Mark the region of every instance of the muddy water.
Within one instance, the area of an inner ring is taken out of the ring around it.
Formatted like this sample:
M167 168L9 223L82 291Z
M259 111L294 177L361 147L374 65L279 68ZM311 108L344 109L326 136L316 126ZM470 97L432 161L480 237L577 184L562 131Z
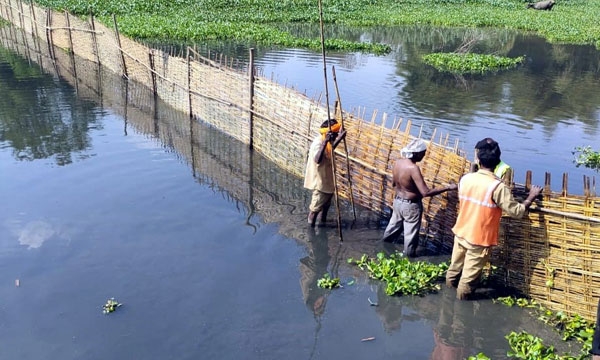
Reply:
M356 226L345 226L343 244L334 225L312 230L305 225L308 194L301 188L301 179L294 178L232 139L158 103L153 111L143 112L134 104L107 106L101 96L83 96L62 79L45 74L33 64L6 49L0 48L0 282L0 345L4 359L327 359L336 358L359 359L461 359L482 352L495 359L504 358L509 346L504 336L512 330L528 330L556 345L559 337L521 309L503 307L490 301L456 302L453 289L422 297L386 297L380 283L368 279L362 271L347 263L347 258L396 249L381 245L382 225L370 213L360 210ZM345 287L332 291L317 288L316 282L326 271L340 277ZM102 305L112 296L124 305L110 315L102 315ZM447 255L423 258L436 262L447 260ZM118 84L119 80L107 74L103 81ZM180 131L191 127L190 135Z

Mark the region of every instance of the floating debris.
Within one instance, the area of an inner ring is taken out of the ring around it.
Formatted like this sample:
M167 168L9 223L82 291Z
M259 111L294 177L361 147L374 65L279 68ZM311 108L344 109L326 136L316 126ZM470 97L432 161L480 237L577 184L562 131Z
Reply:
M104 314L108 314L114 312L118 307L122 306L122 304L117 302L114 298L110 298L103 306L103 312Z
M373 306L378 306L378 303L374 302L370 299L370 296L368 299L370 305Z
M375 337L367 337L369 338L365 338L361 339L361 343L362 342L372 341L375 340Z
M15 286L18 287L20 286L20 281L21 280L17 279L15 281Z

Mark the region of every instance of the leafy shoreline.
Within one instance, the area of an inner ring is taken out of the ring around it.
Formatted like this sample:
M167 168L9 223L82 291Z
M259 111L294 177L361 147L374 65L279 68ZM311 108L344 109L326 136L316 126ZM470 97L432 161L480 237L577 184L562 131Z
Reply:
M39 5L59 10L67 10L75 14L85 16L93 12L104 23L111 24L113 13L117 16L121 33L134 38L196 41L215 40L230 40L278 46L320 49L320 39L299 38L277 28L277 23L319 23L318 3L313 0L195 0L134 0L125 2L113 0L97 0L93 2L78 0L35 0ZM440 1L413 0L405 1L381 0L355 0L335 1L322 0L324 22L328 24L342 24L352 26L367 26L429 25L444 27L492 27L512 29L536 33L552 42L593 45L600 49L600 0L568 0L558 3L552 11L538 11L525 8L527 3L521 0L462 0ZM327 49L370 52L379 54L391 51L388 45L346 41L339 39L327 39Z

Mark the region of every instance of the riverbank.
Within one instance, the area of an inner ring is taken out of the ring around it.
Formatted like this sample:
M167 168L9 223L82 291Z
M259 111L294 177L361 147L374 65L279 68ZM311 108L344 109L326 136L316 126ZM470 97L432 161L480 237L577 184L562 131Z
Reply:
M320 39L298 37L285 30L280 24L293 23L319 23L319 10L317 2L304 0L286 1L267 0L258 2L251 0L180 0L176 1L164 0L155 1L143 0L125 2L114 0L100 0L92 3L72 0L36 0L40 5L81 15L93 13L106 24L112 24L112 14L117 16L120 31L125 35L140 39L189 41L230 40L254 44L265 44L278 46L320 49ZM352 26L370 26L429 25L445 27L493 27L513 29L536 33L552 42L579 44L590 44L600 48L600 0L558 2L551 11L539 11L527 9L526 2L515 0L498 1L492 0L481 0L477 1L457 0L448 2L417 0L400 1L388 0L348 0L343 3L323 0L323 21L328 24L342 24ZM383 53L390 49L384 44L355 43L336 38L327 40L327 47L331 49Z

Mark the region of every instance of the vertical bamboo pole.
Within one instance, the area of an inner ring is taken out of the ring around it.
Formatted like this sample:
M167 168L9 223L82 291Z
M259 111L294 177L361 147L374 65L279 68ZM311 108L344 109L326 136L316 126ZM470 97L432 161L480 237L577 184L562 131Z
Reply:
M100 67L101 63L99 51L97 36L95 25L95 19L93 13L91 13L90 16L90 25L92 32L92 36L93 46L97 63Z
M563 173L562 187L562 191L561 195L564 197L567 197L568 195L568 173Z
M20 28L24 30L24 24L22 8L22 0L19 0L18 3L20 7L19 16L19 20Z
M254 63L255 59L255 49L250 47L249 52L249 110L250 108L249 115L249 148L252 149L253 147L253 137L254 123L253 125L254 117L254 96L255 74L255 67Z
M326 101L327 115L327 119L329 126L329 131L331 131L331 125L329 121L331 117L330 115L329 100L328 86L326 65L325 46L323 18L322 4L322 0L319 0L320 31L321 38L322 58L323 65L324 79ZM333 170L333 177L335 200L337 212L338 234L339 232L340 241L343 241L341 226L341 215L340 211L339 198L337 186L336 172L335 161L335 152L333 148L333 144L332 144L331 158L331 162Z
M120 34L118 28L117 20L115 14L113 14L113 21L115 32L116 39L120 55L122 67L122 77L128 79L128 74L125 59L122 48L120 38Z
M51 24L52 26L52 12L49 8L47 9L46 10L46 35L49 49L49 53L51 57L55 71L56 69L56 59L54 49L52 31Z
M191 71L190 48L188 45L186 48L187 74L187 85L188 105L189 117L191 118L193 117L192 106L191 85Z
M150 49L148 54L149 58L150 74L152 82L152 88L154 96L156 97L157 93L157 87L156 76L154 60L154 54L153 49Z
M8 17L10 18L10 21L11 23L16 25L15 22L15 17L13 11L12 5L9 1L7 13L7 15L10 10L10 13Z
M27 30L25 28L24 11L23 8L23 4L22 0L19 0L18 5L19 3L20 19L21 27L23 30Z
M32 1L29 3L30 7L31 18L32 28L32 33L35 34L36 40L35 45L36 43L36 51L38 51L38 53L41 53L41 48L39 44L39 38L40 38L38 30L38 26L36 17L35 13L35 9Z
M75 78L75 85L76 93L78 90L78 83L76 67L74 51L74 47L72 37L72 29L71 29L69 13L65 10L65 18L67 27L69 43L69 50L71 62L73 70L73 74Z
M347 145L346 138L343 139L344 145L344 149L346 156L346 162L348 183L351 203L353 214L353 218L356 222L356 214L353 193L353 187L352 182L350 165L348 149ZM335 66L332 66L332 72L333 78L336 94L337 102L339 106L341 125L343 131L345 129L343 111L336 74L335 70Z

